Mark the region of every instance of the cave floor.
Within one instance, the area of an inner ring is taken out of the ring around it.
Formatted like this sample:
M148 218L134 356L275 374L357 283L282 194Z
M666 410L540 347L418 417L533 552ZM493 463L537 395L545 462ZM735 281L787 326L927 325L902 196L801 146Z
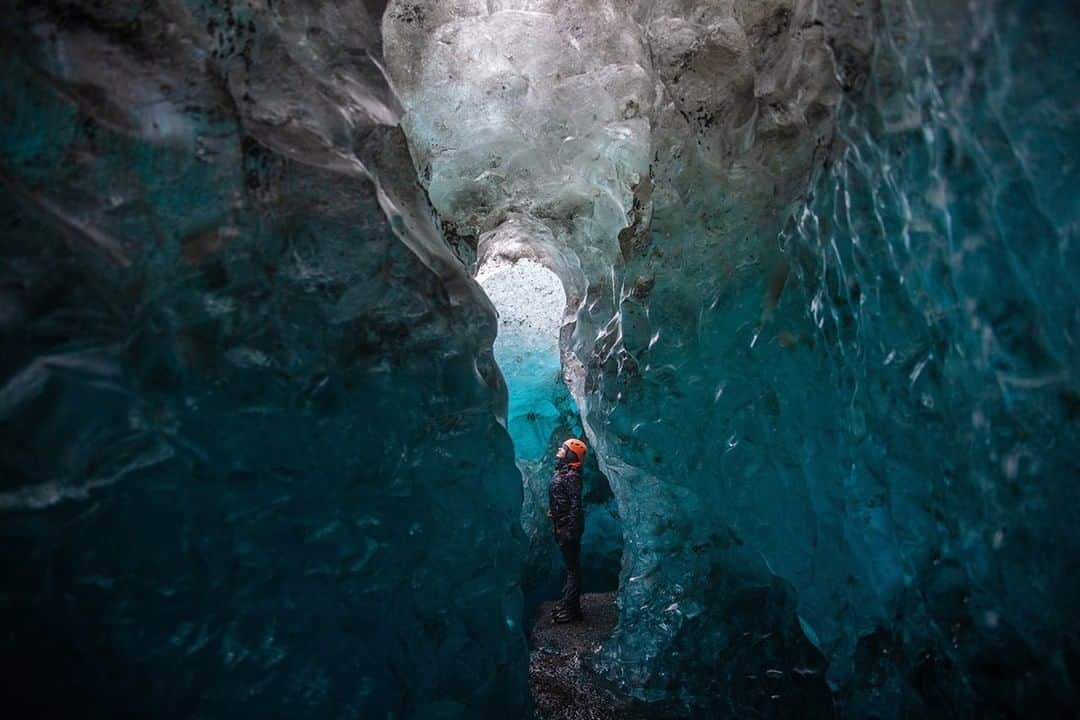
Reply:
M648 712L632 699L617 693L589 668L586 661L612 633L619 617L613 593L583 594L581 601L584 619L581 623L554 624L551 619L552 602L541 604L530 637L529 681L537 720L648 720L658 718L655 712Z

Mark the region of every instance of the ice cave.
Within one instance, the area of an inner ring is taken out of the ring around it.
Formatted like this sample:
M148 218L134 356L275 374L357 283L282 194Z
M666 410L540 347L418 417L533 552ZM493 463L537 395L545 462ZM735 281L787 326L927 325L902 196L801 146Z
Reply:
M1058 0L7 0L0 88L0 510L1 714L6 718L346 718L390 720L768 718L1069 718L1080 710L1080 3ZM560 591L564 564L547 516L556 449L567 436L583 439L581 565L585 619L556 628L540 622Z

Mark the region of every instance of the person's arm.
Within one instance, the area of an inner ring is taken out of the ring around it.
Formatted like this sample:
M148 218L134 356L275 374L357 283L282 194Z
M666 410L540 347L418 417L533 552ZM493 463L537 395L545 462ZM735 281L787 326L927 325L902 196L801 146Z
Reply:
M563 478L556 477L552 482L549 488L549 513L552 519L553 527L557 540L561 542L565 541L564 537L567 533L567 526L573 522L567 511L572 505L572 500L568 491L567 484Z
M583 533L583 524L584 522L582 504L582 483L579 475L570 493L570 528L573 534L579 536Z
M553 527L557 533L558 527L558 522L556 514L559 507L559 491L557 478L554 478L549 485L548 493L549 499L549 508L547 512L547 517L551 520Z

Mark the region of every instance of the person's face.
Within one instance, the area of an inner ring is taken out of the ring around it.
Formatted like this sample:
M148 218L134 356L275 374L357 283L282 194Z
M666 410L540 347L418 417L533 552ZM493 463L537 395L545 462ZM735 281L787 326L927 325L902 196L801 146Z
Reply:
M556 458L561 461L566 460L566 449L564 446L560 446L556 453Z

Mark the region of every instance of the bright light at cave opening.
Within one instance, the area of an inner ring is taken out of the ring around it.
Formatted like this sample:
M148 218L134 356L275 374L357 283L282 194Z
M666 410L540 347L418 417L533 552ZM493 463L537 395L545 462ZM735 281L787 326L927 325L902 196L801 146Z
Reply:
M548 449L550 429L559 419L559 411L556 403L560 393L565 393L560 371L559 332L566 306L566 297L561 281L552 271L532 260L524 259L511 262L495 260L481 267L476 277L499 313L498 333L494 346L495 358L505 377L509 393L508 428L514 439L516 452L520 459L532 460L541 457Z

